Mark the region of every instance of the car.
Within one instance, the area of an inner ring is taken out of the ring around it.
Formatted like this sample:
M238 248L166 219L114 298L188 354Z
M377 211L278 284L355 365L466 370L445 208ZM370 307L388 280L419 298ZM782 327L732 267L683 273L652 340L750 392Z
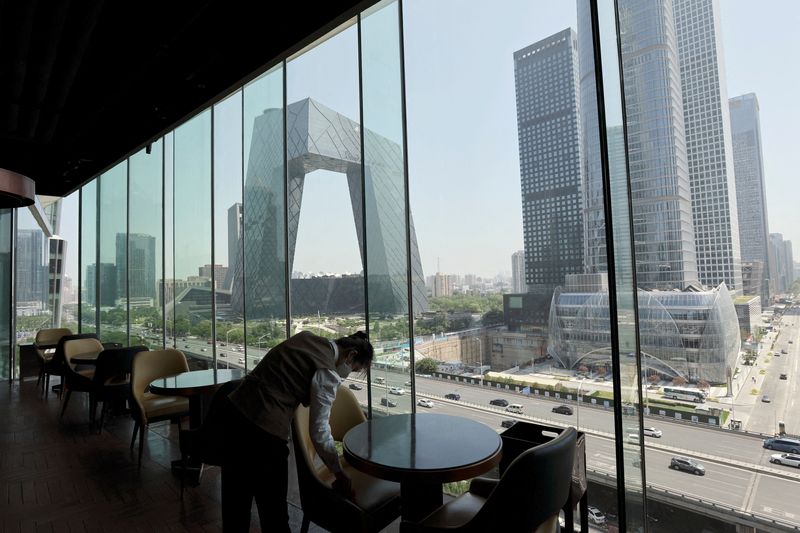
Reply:
M405 386L411 387L412 385L411 381L409 380L404 383L404 387Z
M764 403L771 403L771 400L769 396L765 394L765 395L762 396L761 401Z
M782 454L775 454L771 455L770 462L772 463L790 466L800 468L800 455L794 454L784 453Z
M640 441L638 432L627 433L626 439L628 442L638 444Z
M219 357L226 357L226 354L223 352L219 352Z
M445 395L445 399L456 400L456 401L460 400L460 395L456 393L449 393Z
M782 349L780 353L783 354L788 354L788 351L786 349ZM777 355L776 353L775 355Z
M362 390L362 386L356 383L351 383L348 385L350 390Z
M644 436L648 436L657 438L661 438L663 434L661 430L654 427L645 427L644 429L643 427L643 432Z
M504 407L508 406L509 402L507 400L503 399L494 399L489 401L490 405L494 405Z
M186 348L190 348L192 347L188 344L185 344L184 347Z
M389 393L392 394L397 395L401 395L405 394L405 390L403 388L397 387L392 387L389 389Z
M606 516L597 508L589 505L587 514L589 521L597 525L602 525L606 523Z
M434 405L432 401L428 399L422 398L420 398L417 403L417 405L428 408L433 408Z
M671 460L669 468L676 470L688 472L697 475L705 475L705 469L703 465L691 458L680 456L674 456Z
M572 415L573 413L573 409L569 406L562 404L552 409L552 412L560 414L568 415Z
M775 450L789 452L793 454L800 454L800 439L785 437L771 437L764 439L763 444L762 444L765 449Z
M226 345L225 343L221 342L220 343L219 341L218 346L223 347L227 346Z
M506 419L501 422L501 426L504 428L509 428L513 426L517 423L517 421L512 419Z
M386 406L391 408L397 406L396 402L385 397L381 398L381 405Z
M788 340L788 344L793 344L793 341L792 340Z
M783 380L787 380L788 378L787 374L785 373L781 373L779 377L779 379Z
M245 362L244 358L239 358L238 361L239 364L245 364Z
M208 350L205 348L201 348L201 352L205 352Z

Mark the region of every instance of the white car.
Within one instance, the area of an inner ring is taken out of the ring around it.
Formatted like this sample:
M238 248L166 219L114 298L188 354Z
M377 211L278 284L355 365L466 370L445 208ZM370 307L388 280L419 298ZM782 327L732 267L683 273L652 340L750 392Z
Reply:
M239 358L238 361L239 364L244 364L245 362L244 358Z
M628 433L626 437L626 440L631 443L636 443L637 445L640 441L639 437L639 433Z
M589 506L588 509L588 513L587 513L589 521L597 525L601 525L606 523L606 518L604 514L599 509L595 507Z
M663 434L661 430L654 427L645 427L644 429L643 427L643 432L644 436L654 437L657 438L661 438Z
M787 453L783 453L781 454L775 454L771 455L770 462L772 463L790 466L800 468L800 455Z
M391 387L389 391L390 394L398 395L402 395L405 394L405 390L403 388L399 387Z
M426 399L422 398L418 400L417 405L428 408L433 408L434 405L432 401L428 399Z

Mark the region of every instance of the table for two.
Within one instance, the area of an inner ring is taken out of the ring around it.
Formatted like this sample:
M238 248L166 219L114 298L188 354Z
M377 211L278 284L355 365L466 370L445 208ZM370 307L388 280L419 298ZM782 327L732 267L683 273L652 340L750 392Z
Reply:
M500 436L486 425L461 417L440 414L420 413L395 415L368 420L352 428L343 439L344 457L353 467L378 478L399 482L401 486L402 514L404 520L419 521L443 504L442 484L471 478L485 473L500 463L502 444Z

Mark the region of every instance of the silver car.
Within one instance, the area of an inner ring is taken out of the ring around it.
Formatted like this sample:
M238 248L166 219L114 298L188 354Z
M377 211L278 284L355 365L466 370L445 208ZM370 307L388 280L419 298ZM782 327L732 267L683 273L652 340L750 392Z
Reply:
M787 453L781 454L775 454L771 455L770 462L776 464L785 465L800 468L800 455Z

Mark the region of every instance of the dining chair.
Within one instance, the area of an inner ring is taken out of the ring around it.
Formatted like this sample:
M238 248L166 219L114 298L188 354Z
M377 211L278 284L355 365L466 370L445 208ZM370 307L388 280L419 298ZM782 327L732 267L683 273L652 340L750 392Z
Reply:
M179 429L179 444L181 455L182 474L181 479L181 499L183 498L187 468L189 461L209 465L220 466L221 460L220 454L225 436L215 432L220 432L224 425L219 418L224 411L224 407L228 396L240 384L241 380L237 380L223 383L214 393L200 428L190 429Z
M558 529L558 515L568 500L571 484L577 432L574 428L567 428L552 440L523 452L508 467L499 480L484 478L473 478L469 491L442 506L419 522L401 522L400 533L421 533L505 531L514 532L555 533Z
M40 366L37 382L37 387L41 385L43 391L47 391L49 387L49 376L52 372L48 373L48 370L53 370L52 365L48 366L54 355L55 350L49 353L47 347L55 347L62 336L72 335L72 331L68 328L50 328L37 331L34 341L34 346Z
M94 420L98 402L103 403L98 424L98 433L102 433L103 423L110 406L115 403L121 404L130 400L130 376L132 368L132 360L136 353L148 350L147 346L133 346L135 347L105 349L98 355L92 382L92 391L90 395L90 408L91 418Z
M92 380L95 368L79 368L72 361L72 357L82 354L93 352L99 352L103 350L103 346L94 334L74 335L64 336L59 343L62 349L64 360L63 371L62 392L66 391L63 402L60 417L63 418L73 392L84 392L91 393L93 389ZM94 413L90 410L90 422L94 423Z
M292 436L303 517L301 532L307 533L311 522L333 532L376 532L383 529L400 515L400 484L375 478L359 471L342 461L342 466L352 480L353 498L348 500L331 488L334 476L317 457L309 432L309 409L301 405L296 411L292 426ZM345 387L340 386L331 411L330 423L335 440L340 440L356 420L364 421L364 415L353 393Z
M132 450L139 432L138 462L140 466L146 433L149 423L168 419L173 420L189 414L189 402L187 398L178 396L165 396L153 394L147 391L150 383L156 379L168 377L190 371L184 353L175 349L158 350L138 352L133 358L131 378L131 394L133 401L131 405L132 416L135 422L130 446Z

